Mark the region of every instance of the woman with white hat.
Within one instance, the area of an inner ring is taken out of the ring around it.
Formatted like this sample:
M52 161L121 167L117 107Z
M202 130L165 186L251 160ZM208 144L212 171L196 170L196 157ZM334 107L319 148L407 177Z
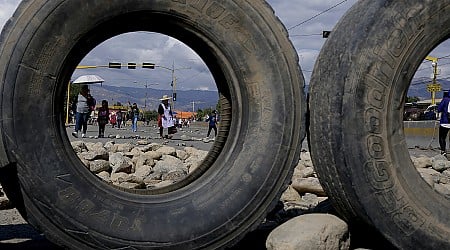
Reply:
M161 102L158 108L158 115L159 113L158 120L158 125L160 129L160 137L164 139L163 132L164 128L168 128L168 135L165 137L171 139L174 132L174 122L171 108L169 103L170 97L166 95L164 95L160 100L161 100Z

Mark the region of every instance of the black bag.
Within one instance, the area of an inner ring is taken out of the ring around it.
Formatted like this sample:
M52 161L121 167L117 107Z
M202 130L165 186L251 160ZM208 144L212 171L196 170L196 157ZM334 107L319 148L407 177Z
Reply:
M177 133L177 128L174 126L170 127L168 129L168 134L173 134Z

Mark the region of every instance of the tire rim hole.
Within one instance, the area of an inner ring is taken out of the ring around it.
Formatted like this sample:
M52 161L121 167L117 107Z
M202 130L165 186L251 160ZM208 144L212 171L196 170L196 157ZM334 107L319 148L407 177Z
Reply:
M87 169L102 180L121 190L141 194L155 194L173 191L186 185L198 178L201 174L195 173L199 167L203 173L214 161L224 144L230 126L217 127L217 137L213 128L207 138L208 127L207 116L221 117L222 103L228 104L227 98L220 99L215 81L205 62L185 44L175 38L158 33L144 32L133 32L119 35L101 43L85 56L71 77L69 105L65 104L68 115L66 122L67 136L77 156ZM83 75L97 75L104 79L103 83L88 84L91 94L96 100L95 110L90 113L87 131L84 138L82 129L74 136L76 117L76 103L82 84L74 84L73 81ZM162 139L157 123L158 107L163 96L176 97L175 101L171 98L169 103L175 112L174 117L183 119L184 124L178 125L177 133L168 138L168 129L164 127ZM108 102L110 115L102 138L99 129L98 115L103 99ZM132 131L131 106L135 102L140 110L137 132ZM117 114L120 109L123 117L121 127L117 126ZM154 69L138 68L148 62L156 64ZM128 62L136 62L136 69L128 69ZM121 63L121 69L114 68L110 63ZM130 45L130 41L146 41L134 43L134 47ZM104 60L120 57L124 60ZM216 137L221 139L222 143L217 143ZM208 154L212 149L216 154Z
M446 143L446 149L443 153L441 149L439 140L440 120L441 115L438 111L438 106L442 99L444 91L450 91L450 56L448 52L450 41L446 40L429 53L423 60L415 74L408 90L403 111L404 132L409 150L410 156L413 163L420 175L431 188L440 194L450 198L450 164L444 152L448 154L450 143L448 135L445 139Z

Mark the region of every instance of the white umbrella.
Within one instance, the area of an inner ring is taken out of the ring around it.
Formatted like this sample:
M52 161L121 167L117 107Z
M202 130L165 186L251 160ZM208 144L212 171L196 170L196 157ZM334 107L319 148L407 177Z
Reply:
M105 80L100 77L101 76L95 75L83 75L79 77L74 81L73 80L72 84L88 84L103 83Z

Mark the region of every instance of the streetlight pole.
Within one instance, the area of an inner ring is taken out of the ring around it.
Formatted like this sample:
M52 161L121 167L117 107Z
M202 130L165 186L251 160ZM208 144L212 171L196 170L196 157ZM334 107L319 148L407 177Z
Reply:
M172 110L176 109L175 108L175 104L177 96L176 95L176 88L177 80L175 75L175 71L178 70L186 69L190 69L190 67L179 68L175 68L174 62L173 61L172 68L170 68L163 66L159 65L155 65L155 67L158 67L171 71L171 75L172 81L171 79L172 95Z

